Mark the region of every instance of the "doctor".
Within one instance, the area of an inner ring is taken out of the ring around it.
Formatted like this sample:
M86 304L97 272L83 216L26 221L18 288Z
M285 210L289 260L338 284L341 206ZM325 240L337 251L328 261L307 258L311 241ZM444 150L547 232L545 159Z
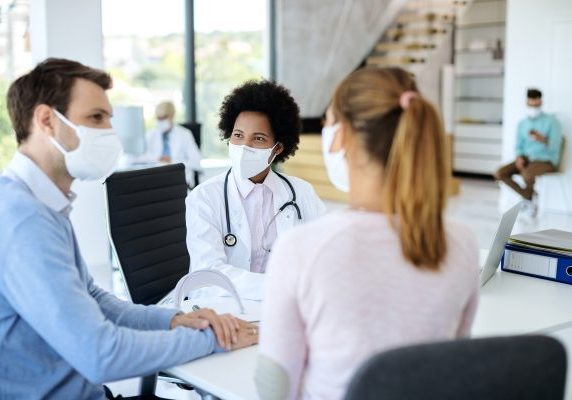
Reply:
M273 171L271 165L285 160L296 152L299 141L300 127L299 108L286 88L269 81L250 81L239 87L226 97L221 107L219 126L223 140L228 140L229 152L232 168L196 187L187 197L187 241L190 254L192 270L211 269L221 271L232 280L242 298L261 301L266 263L273 244L277 237L297 225L308 222L324 213L325 208L310 184L298 178L283 175ZM215 295L211 289L208 295Z
M200 161L202 157L191 131L174 123L175 113L175 108L172 102L166 101L157 105L155 113L157 121L155 129L151 130L147 135L147 151L144 157L146 162L157 163L185 163L187 182L194 184L194 171L201 171Z

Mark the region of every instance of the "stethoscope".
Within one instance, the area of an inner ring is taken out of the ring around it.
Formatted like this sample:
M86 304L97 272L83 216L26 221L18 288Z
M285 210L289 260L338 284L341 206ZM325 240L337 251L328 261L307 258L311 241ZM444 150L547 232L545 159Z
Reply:
M225 213L226 218L227 232L224 238L224 244L228 247L232 247L236 245L237 241L237 237L231 232L230 217L229 213L228 196L228 180L232 169L231 167L226 174L224 182L224 191ZM274 219L289 206L293 206L297 213L298 220L302 220L302 217L300 209L296 202L296 193L293 186L286 177L275 171L274 171L278 177L280 177L288 186L292 194L292 199L281 206L278 211L271 220L270 225ZM265 249L266 251L270 251L269 249Z

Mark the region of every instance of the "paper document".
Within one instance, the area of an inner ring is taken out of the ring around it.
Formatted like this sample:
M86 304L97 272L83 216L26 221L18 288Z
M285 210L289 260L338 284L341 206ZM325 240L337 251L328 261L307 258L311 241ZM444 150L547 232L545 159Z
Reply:
M572 232L552 229L537 232L520 234L511 236L509 240L509 243L533 249L544 251L548 250L557 253L568 256L572 255Z

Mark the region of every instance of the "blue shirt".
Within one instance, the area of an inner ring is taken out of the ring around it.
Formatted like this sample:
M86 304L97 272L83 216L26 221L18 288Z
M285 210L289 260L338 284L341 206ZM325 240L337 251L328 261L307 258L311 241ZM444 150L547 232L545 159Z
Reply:
M17 153L4 175L0 179L0 399L104 399L103 382L145 375L209 354L215 350L215 337L210 329L201 331L180 327L169 331L170 322L177 310L137 305L120 300L95 285L81 256L72 226L68 217L73 195L64 195L36 164L24 155Z
M526 118L521 121L518 126L517 137L516 152L517 156L525 156L531 161L546 161L550 162L556 167L559 162L562 139L560 125L556 118L552 115L542 113L535 118ZM530 134L531 129L537 131L548 139L548 143L542 143L534 140Z

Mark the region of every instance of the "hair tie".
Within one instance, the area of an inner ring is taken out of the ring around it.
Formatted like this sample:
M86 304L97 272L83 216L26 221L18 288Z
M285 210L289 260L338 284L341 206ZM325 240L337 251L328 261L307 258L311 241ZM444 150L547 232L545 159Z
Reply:
M402 109L406 110L409 106L411 99L415 97L418 97L418 93L414 91L406 91L401 94L399 99L399 103Z

